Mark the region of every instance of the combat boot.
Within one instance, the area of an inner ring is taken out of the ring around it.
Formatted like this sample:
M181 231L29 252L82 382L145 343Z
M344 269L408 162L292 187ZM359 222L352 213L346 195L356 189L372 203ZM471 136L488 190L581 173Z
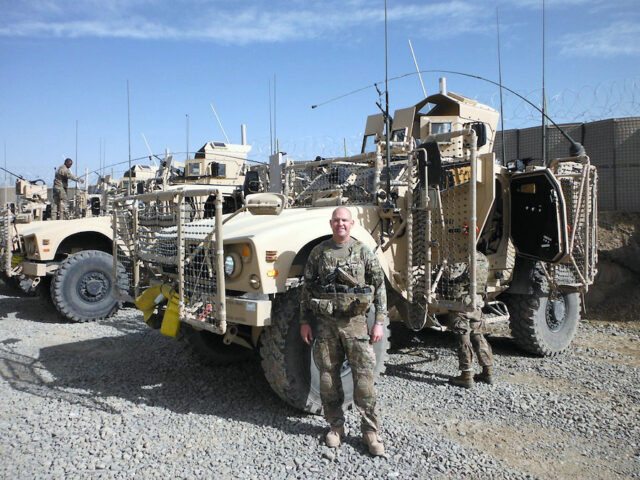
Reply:
M335 428L331 428L327 434L325 440L327 446L331 448L335 448L341 445L341 437L344 436L344 426Z
M492 373L492 366L485 366L483 367L482 368L482 373L474 375L473 379L477 382L482 382L490 385L494 383Z
M460 375L456 377L450 377L449 383L453 385L465 388L471 388L474 380L472 371L462 371Z
M363 433L363 437L365 442L368 447L369 453L374 456L381 456L385 454L384 446L381 440L376 431L368 431Z

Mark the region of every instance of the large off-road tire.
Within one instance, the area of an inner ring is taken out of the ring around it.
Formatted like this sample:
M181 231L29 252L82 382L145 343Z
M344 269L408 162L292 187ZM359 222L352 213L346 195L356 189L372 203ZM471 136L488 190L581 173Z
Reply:
M217 366L230 364L248 360L256 356L255 351L234 343L227 345L223 343L223 336L209 332L205 330L198 330L183 322L179 328L183 338L203 365Z
M272 309L272 325L266 328L262 335L260 352L264 374L272 389L286 402L296 408L311 413L320 413L322 408L320 397L320 386L319 371L313 359L312 350L315 346L315 341L311 347L303 342L300 336L299 313L301 288L295 288L276 296ZM374 345L376 364L374 372L376 376L384 371L389 345L389 325L385 325L385 333L383 339ZM345 398L343 407L346 408L353 403L353 380L349 365L346 361L342 370L342 381ZM371 310L368 319L370 329L374 322L374 316Z
M510 314L510 326L513 338L518 345L527 352L543 356L553 356L565 350L570 344L575 334L580 318L580 294L576 292L566 292L558 291L555 299L550 299L548 295L540 293L526 294L510 294L505 298Z
M72 255L61 263L52 278L50 291L53 304L60 314L72 322L87 322L110 317L119 309L120 303L116 298L117 285L113 285L113 260L110 254L95 250L86 250ZM118 273L118 282L121 289L126 290L126 274L123 267Z

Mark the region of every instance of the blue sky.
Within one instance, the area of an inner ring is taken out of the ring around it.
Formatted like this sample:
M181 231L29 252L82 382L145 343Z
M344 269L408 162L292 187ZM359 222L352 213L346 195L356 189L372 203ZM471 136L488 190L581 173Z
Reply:
M384 4L383 0L263 1L148 0L0 1L2 15L0 19L0 149L0 164L26 177L51 180L54 169L69 155L82 170L127 161L127 80L130 92L132 158L148 155L142 133L155 153L187 151L186 122L189 115L189 151L195 150L207 141L224 139L209 105L213 103L232 143L240 141L240 124L246 123L252 159L265 162L270 152L269 87L276 77L276 127L281 149L297 160L342 154L344 138L350 154L357 151L367 115L376 113L377 93L373 87L312 110L310 106L384 79ZM411 39L421 70L452 70L498 79L496 8L499 8L503 79L504 84L540 104L542 69L542 0L389 0L389 77L416 71L407 41ZM546 0L546 86L549 112L558 123L640 115L640 10L638 0ZM499 108L498 88L487 83L447 74L449 89ZM423 96L416 74L389 83L391 110L416 104ZM505 129L539 124L539 115L513 96L505 95ZM423 75L428 94L436 91L440 73ZM115 174L121 174L124 166L115 166ZM78 127L76 160L76 122Z

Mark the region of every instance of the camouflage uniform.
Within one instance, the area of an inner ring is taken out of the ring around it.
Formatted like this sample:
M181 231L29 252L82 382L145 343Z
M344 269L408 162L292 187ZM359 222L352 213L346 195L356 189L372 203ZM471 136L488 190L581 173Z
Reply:
M54 220L61 219L65 219L68 217L67 208L67 196L68 180L80 181L80 178L75 176L66 165L62 165L57 170L55 176L53 190L53 201L51 207L51 218Z
M482 319L481 312L478 310L474 312L450 312L448 318L448 326L456 335L458 343L457 350L459 361L459 369L464 372L473 370L472 362L473 358L473 352L475 351L480 366L485 367L491 367L493 363L493 357L491 348L484 336L486 332L486 324ZM486 292L486 288L489 270L489 265L487 257L477 251L477 260L476 277L477 293L482 294ZM463 294L465 303L470 302L467 285Z
M378 430L378 421L375 409L374 370L376 359L370 340L366 318L366 311L372 302L375 308L376 322L385 322L387 315L384 274L374 254L364 244L352 239L344 244L337 244L331 238L316 246L312 251L306 265L301 307L301 324L308 323L315 316L317 329L316 336L317 345L314 349L314 359L320 370L320 391L325 417L332 428L340 428L344 423L344 413L342 409L344 398L340 373L345 355L351 367L354 386L354 402L362 417L361 428L363 432ZM339 266L357 280L358 288L340 285L340 280L327 281Z
M492 366L493 362L492 350L484 336L486 332L486 326L484 322L481 318L480 312L463 313L463 312L449 313L449 327L455 333L458 342L457 351L459 362L459 369L464 372L473 370L472 362L473 358L473 352L475 351L480 366L484 367L488 367Z

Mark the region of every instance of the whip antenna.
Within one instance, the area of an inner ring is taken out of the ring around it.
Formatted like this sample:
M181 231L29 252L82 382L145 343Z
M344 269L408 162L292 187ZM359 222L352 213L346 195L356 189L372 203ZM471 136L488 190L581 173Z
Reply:
M542 113L542 164L547 167L547 140L546 103L545 80L545 34L546 29L545 0L542 0Z
M385 0L385 30L384 28L385 36L385 110L384 114L385 118L386 163L387 175L387 202L390 202L391 186L390 161L390 128L389 105L388 74L388 27L387 4L387 0Z
M500 106L501 132L502 165L506 165L507 161L506 156L506 147L504 133L504 124L503 101L502 71L501 64L501 45L500 38L499 17L498 8L496 8L496 17L497 39L498 56L499 84Z
M214 107L212 103L209 104L220 127L223 134L227 142L227 143L231 143L226 133L220 120Z
M131 195L132 191L132 182L131 159L131 140L130 117L130 101L129 86L129 82L127 79L127 113L128 135L128 174L129 180L128 191L128 195Z
M412 44L411 40L409 38L408 41L413 59L419 79L424 96L426 99L427 95L426 90L423 81L422 77L416 58Z
M269 98L269 119L270 141L270 153L272 156L274 152L273 139L273 121L272 110L271 87L271 81L270 78L268 82Z

